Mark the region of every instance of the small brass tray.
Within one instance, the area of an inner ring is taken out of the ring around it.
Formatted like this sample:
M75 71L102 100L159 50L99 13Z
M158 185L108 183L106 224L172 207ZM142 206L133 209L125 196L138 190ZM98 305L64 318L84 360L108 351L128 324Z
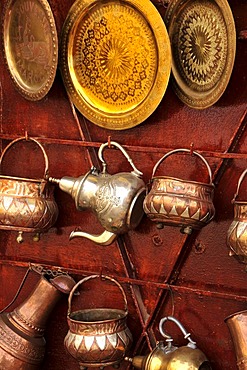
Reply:
M45 0L7 0L4 10L3 28L4 36L4 49L7 66L13 81L18 90L26 99L35 101L43 98L51 88L56 74L58 59L58 43L56 27L54 19L49 3Z
M60 67L65 87L70 98L79 111L92 122L102 127L115 130L121 130L133 127L144 121L156 108L160 102L166 90L171 70L171 53L170 42L166 27L159 13L150 0L126 0L122 1L114 0L95 1L91 0L77 0L72 6L63 25L61 40L61 50Z
M233 16L227 0L172 0L169 5L166 12L165 20L171 42L172 56L172 84L177 95L184 103L193 108L198 109L204 109L214 104L223 94L229 82L234 63L236 50L236 31Z

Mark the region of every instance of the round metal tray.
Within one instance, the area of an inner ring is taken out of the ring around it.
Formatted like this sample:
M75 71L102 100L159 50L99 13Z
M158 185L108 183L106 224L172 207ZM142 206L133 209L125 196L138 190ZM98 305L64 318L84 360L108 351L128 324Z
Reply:
M170 42L165 24L157 10L149 0L127 0L123 1L109 0L100 1L84 0L77 0L72 6L63 25L61 44L60 67L65 87L70 98L79 111L92 122L102 127L117 130L123 130L137 125L144 121L156 108L164 95L169 79L171 68L171 55Z
M233 16L227 0L172 0L169 5L166 13L165 20L171 42L172 54L172 84L178 97L186 104L191 107L198 109L204 109L214 104L223 94L228 84L234 64L236 48L236 31Z
M49 3L45 0L7 0L4 10L3 28L4 38L4 52L7 66L13 81L19 92L28 100L40 100L45 96L52 86L56 73L58 58L58 44L56 27L54 19Z

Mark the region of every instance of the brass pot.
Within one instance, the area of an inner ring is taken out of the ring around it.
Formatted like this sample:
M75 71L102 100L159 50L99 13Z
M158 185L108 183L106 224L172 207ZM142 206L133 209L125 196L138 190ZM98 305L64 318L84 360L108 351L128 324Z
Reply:
M71 312L71 303L73 295L80 285L91 279L97 278L101 275L91 275L79 281L71 291L68 300L68 311L67 318L69 329L64 341L65 347L70 355L77 360L81 369L89 367L102 367L110 365L118 365L124 358L132 342L132 336L127 326L126 321L128 312L126 296L122 287L115 279L102 275L102 278L109 280L115 283L122 293L125 305L125 310L106 308L87 309Z
M179 321L172 316L168 316L161 319L159 326L160 333L166 338L167 345L165 345L163 341L159 342L152 352L145 356L136 356L133 358L126 357L125 359L131 362L134 367L140 370L212 370L211 366L206 356L201 350L197 348L196 343L190 337L190 333L188 333ZM176 347L171 344L173 340L171 336L163 331L162 326L166 321L171 321L177 324L180 329L184 335L184 338L188 340L187 346Z
M227 235L227 244L230 249L229 254L237 258L239 262L247 264L247 201L236 200L239 194L240 187L243 180L247 173L247 169L243 171L238 181L237 190L232 201L234 205L234 218L228 230Z
M84 237L98 244L105 245L111 244L119 234L122 234L134 229L140 222L144 214L143 207L143 202L145 195L145 184L141 178L142 174L134 165L132 160L122 146L116 142L112 141L111 146L119 148L131 165L134 171L129 172L123 172L111 175L106 171L107 165L103 157L103 152L109 143L102 144L99 149L98 156L102 163L103 169L101 173L93 167L87 174L76 178L66 176L61 179L50 178L50 181L59 184L60 189L70 194L75 201L76 208L80 211L89 210L94 213L105 230L102 234L98 235L87 233L80 230L73 231L70 236L70 239L77 237Z
M44 335L47 320L56 303L62 297L63 293L68 294L75 284L74 280L69 275L57 276L53 277L46 275L42 275L31 294L16 308L11 313L3 312L0 315L0 369L13 370L38 370L40 367L44 358L46 341Z
M151 182L152 186L150 191L146 196L144 200L144 210L150 220L156 222L158 228L163 228L164 225L177 226L181 228L180 232L190 234L193 229L200 229L210 222L213 218L215 214L215 209L213 204L214 188L212 181L212 173L209 164L202 155L194 151L192 152L203 161L207 168L209 175L209 183L204 183L186 180L165 176L155 176L155 173L159 165L169 156L175 153L182 152L190 153L190 150L186 149L177 149L169 152L162 157L156 164L153 169Z
M54 187L48 182L48 158L43 147L35 138L27 138L37 144L43 154L45 162L45 166L44 177L41 179L32 179L0 175L0 229L9 230L16 230L19 232L17 240L20 244L23 240L22 232L33 232L36 234L34 240L39 240L39 234L48 230L56 222L58 214L58 208L53 195L53 191ZM13 141L6 146L1 155L0 160L0 169L4 157L7 151L16 143L23 140L27 140L24 136Z

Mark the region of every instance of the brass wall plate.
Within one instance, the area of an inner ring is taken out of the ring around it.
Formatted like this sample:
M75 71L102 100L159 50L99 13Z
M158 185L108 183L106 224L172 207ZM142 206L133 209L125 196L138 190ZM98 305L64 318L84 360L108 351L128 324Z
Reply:
M123 130L137 125L144 121L158 106L166 90L170 75L171 67L171 55L170 42L166 27L159 13L150 0L126 0L122 1L112 0L97 1L93 0L78 0L72 5L62 29L60 67L65 87L70 98L79 111L90 121L102 127L115 130Z
M232 71L234 63L236 50L236 31L233 16L227 0L172 0L167 9L165 20L171 42L172 54L172 84L177 95L184 103L193 108L198 109L204 109L214 104L223 94L228 84Z
M45 0L7 0L4 11L3 29L4 43L4 52L7 66L13 81L18 90L26 99L35 101L43 98L51 88L56 74L58 59L58 43L56 27L54 19L49 3Z

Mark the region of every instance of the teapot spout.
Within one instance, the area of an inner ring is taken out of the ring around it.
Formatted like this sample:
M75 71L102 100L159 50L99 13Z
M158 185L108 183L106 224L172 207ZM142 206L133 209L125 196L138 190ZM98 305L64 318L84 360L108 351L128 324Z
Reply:
M101 234L99 235L90 234L82 231L77 230L71 232L69 239L70 240L77 237L84 237L90 240L96 242L94 243L100 244L105 246L109 245L116 239L117 235L117 234L111 232L106 230Z

